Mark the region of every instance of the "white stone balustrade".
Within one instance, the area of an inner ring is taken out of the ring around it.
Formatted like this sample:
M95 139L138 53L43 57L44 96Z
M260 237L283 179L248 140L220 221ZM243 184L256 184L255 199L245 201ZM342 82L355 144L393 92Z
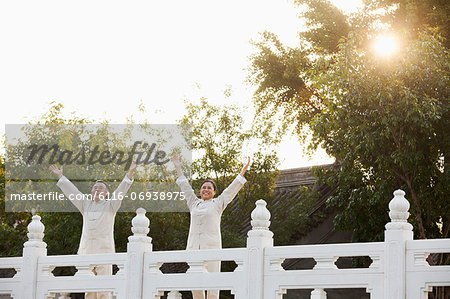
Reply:
M146 211L142 207L136 210L137 215L132 220L132 229L133 235L128 238L129 241L127 245L126 282L126 298L134 299L138 299L142 298L144 264L144 253L152 251L152 239L148 237L150 221L145 215Z
M28 240L24 245L23 257L0 258L0 267L13 269L17 272L12 278L0 278L0 294L10 294L14 298L30 299L41 298L55 298L58 293L60 298L67 298L71 292L97 291L111 291L118 298L149 298L156 299L168 292L168 299L182 299L180 291L212 289L231 290L237 299L280 299L290 289L313 289L310 299L327 299L327 288L364 288L375 299L424 299L433 286L450 285L450 266L430 266L426 259L432 253L450 253L450 239L422 240L413 240L412 225L407 222L409 215L409 204L403 191L397 189L389 205L389 214L391 221L386 224L385 242L288 246L273 246L273 234L270 230L270 214L264 200L258 200L251 216L252 229L248 232L246 248L191 251L152 251L152 240L149 236L149 222L144 209L139 209L132 221L132 234L128 239L127 252L114 254L47 256L46 245L43 241L44 227L39 216L34 215L28 227ZM334 263L339 257L369 256L373 261L369 268L338 269ZM232 272L209 273L205 271L205 262L214 260L234 261L238 267ZM313 258L316 263L311 270L284 270L282 264L285 259ZM111 276L96 276L91 272L93 265L114 263L120 270ZM159 268L165 263L182 263L188 263L189 269L184 273L163 274ZM55 268L73 266L78 270L74 276L54 276L52 272Z
M245 292L246 287L244 282L247 282L247 271L243 271L247 263L247 250L244 248L232 248L230 249L187 251L183 250L175 251L165 251L146 253L144 257L144 269L148 269L144 274L143 293L145 298L155 298L160 293L164 291L178 291L194 289L202 290L211 289L225 289L230 290L237 296L241 296L241 298L247 298L242 296ZM209 273L204 270L204 265L206 261L215 261L213 260L234 261L242 266L231 272ZM159 268L165 263L179 263L186 262L190 267L186 273L163 274Z
M42 256L38 263L38 273L39 281L36 293L36 298L43 298L52 294L70 292L98 291L102 290L107 291L111 291L121 298L126 294L125 277L125 265L127 261L127 253L117 253L113 254L78 255L52 256ZM94 275L92 271L94 265L100 265L98 264L116 265L124 270L119 270L116 275L103 277ZM74 266L77 270L74 276L59 276L55 277L51 271L58 267L66 267L69 266Z

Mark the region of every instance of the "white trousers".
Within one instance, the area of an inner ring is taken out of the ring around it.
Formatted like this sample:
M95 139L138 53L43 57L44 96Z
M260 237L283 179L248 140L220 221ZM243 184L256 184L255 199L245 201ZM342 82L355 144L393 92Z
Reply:
M209 272L220 272L221 261L210 261L206 263L206 270ZM219 297L219 290L209 290L208 289L206 298L209 299L218 299ZM192 291L193 299L205 299L205 291L201 290L196 290L198 291Z
M85 299L112 299L112 292L88 292L86 293L85 294ZM94 275L112 275L112 265L96 265L93 270Z

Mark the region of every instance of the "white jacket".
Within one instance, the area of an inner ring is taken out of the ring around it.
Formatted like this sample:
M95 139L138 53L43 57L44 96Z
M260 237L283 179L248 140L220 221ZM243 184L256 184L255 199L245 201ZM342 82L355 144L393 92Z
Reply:
M80 255L102 253L115 253L115 248L113 232L114 228L114 221L116 213L120 207L122 200L101 200L97 202L94 200L77 200L75 199L71 201L83 215L83 228L78 253ZM72 182L69 181L66 177L62 176L57 183L57 185L69 199L74 198L75 195L81 196L83 195ZM133 181L126 176L110 197L116 199L120 196L124 196L130 187Z
M209 200L203 200L198 198L195 194L186 177L182 176L179 177L176 182L184 193L190 212L191 218L190 223L190 227L187 245L187 250L209 249L218 249L222 247L220 226L221 216L225 208L233 199L246 182L246 179L239 174L234 180L217 198L213 198Z

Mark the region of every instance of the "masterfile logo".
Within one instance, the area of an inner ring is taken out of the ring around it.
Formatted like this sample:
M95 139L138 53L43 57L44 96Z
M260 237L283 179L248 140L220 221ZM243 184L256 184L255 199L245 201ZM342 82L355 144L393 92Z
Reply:
M175 125L146 124L142 125L126 124L122 125L112 124L74 124L18 125L6 125L6 210L11 211L30 211L34 208L39 211L76 211L66 198L57 193L59 190L56 186L57 180L49 169L49 165L56 165L63 170L64 176L68 179L84 194L89 194L94 183L98 180L103 180L114 189L118 186L133 163L138 165L133 184L129 192L113 198L122 201L121 211L135 211L139 206L149 210L167 212L186 211L184 196L175 183L176 173L170 160L171 156L175 153L183 159L187 168L184 172L189 175L192 157L190 139L190 127Z

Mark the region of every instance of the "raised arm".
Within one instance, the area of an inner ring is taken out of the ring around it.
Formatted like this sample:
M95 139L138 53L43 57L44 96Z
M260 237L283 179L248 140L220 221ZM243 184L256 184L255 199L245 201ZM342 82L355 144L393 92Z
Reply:
M248 168L250 164L250 158L248 155L248 159L247 162L243 167L240 173L233 181L222 193L217 199L218 204L220 209L224 210L226 207L234 198L246 182L244 175Z
M128 191L132 184L134 180L133 179L133 175L136 170L137 166L138 165L134 162L133 162L128 172L122 181L117 188L113 193L111 197L116 200L111 200L111 206L116 213L121 206L122 200L118 200L123 198Z
M240 173L241 176L244 177L244 175L247 170L249 166L251 161L250 156L248 156L248 158L247 162L243 167Z
M179 186L182 192L184 192L185 197L187 201L187 204L190 210L192 206L195 202L198 199L193 190L187 179L183 174L182 172L181 163L177 155L175 153L172 158L172 161L176 169L178 177L176 181L176 182Z
M55 165L51 165L49 168L54 175L59 179L56 185L60 188L65 195L78 210L83 213L83 200L79 200L75 199L77 194L78 195L82 197L79 198L83 198L83 194L79 191L75 185L66 178L63 174L63 167L59 168Z

